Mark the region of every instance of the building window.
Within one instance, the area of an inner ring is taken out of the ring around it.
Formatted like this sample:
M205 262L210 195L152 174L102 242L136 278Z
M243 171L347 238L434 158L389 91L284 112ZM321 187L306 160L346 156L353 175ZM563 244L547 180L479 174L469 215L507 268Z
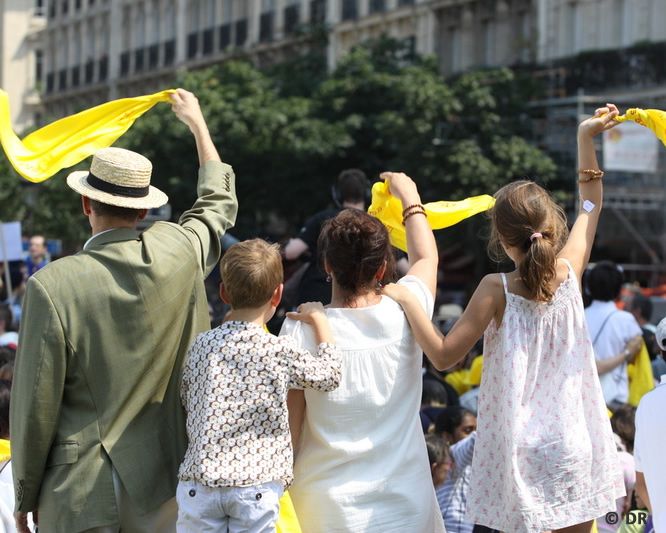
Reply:
M35 50L35 79L36 83L41 83L43 78L44 60L44 55L42 50Z
M135 63L134 68L135 66L135 72L139 72L143 71L144 67L144 51L145 49L143 47L136 50L135 49L134 55Z
M220 50L225 50L231 43L231 24L227 23L219 27L219 42Z
M187 58L190 59L196 57L198 50L198 32L188 34L187 49Z
M310 3L310 23L314 25L323 24L326 19L326 0L312 0Z
M342 10L341 17L343 21L356 19L358 15L357 0L342 0Z
M107 56L103 56L99 61L99 80L103 82L107 80L108 74L108 58Z
M370 13L384 12L386 8L385 1L385 0L370 0L369 9Z
M169 66L173 64L175 60L175 44L176 46L175 40L169 40L164 45L164 65Z
M44 16L45 12L44 7L44 1L46 0L36 0L35 3L35 7L34 14L37 16Z
M66 69L62 69L59 73L58 82L58 86L59 90L65 90L67 85L66 86L67 78L67 71Z
M487 20L482 23L483 53L481 60L482 65L493 65L495 62L495 47L497 46L496 39L496 28L495 23L491 20Z
M75 0L75 9L76 11L80 11L82 6L82 0Z
M398 3L399 6L403 6L414 5L414 0L399 0Z
M130 60L130 55L128 51L126 51L121 53L120 58L120 76L122 77L127 76L129 72Z
M152 70L158 67L159 59L159 44L152 44L148 49L148 68Z
M260 21L259 42L267 42L272 41L273 37L273 29L274 15L272 11L267 13L262 13L260 17Z
M298 26L299 22L300 14L300 8L299 4L293 4L287 6L284 11L284 29L285 33L289 34L294 32Z
M245 19L236 21L235 26L235 45L239 47L244 45L246 43L248 35L248 26L247 21L248 20Z
M203 31L203 42L202 51L203 55L209 55L213 52L214 48L214 28L210 28Z
M64 17L65 16L68 14L69 4L69 0L63 0L61 6L61 13Z
M51 0L49 3L48 12L48 17L53 19L56 15L56 2L55 0Z
M80 66L76 66L71 68L71 81L72 87L77 88L80 84Z
M85 82L86 84L90 84L93 82L94 78L94 64L93 60L88 60L85 65Z
M46 93L48 94L52 92L54 88L54 74L53 72L49 72L46 77Z

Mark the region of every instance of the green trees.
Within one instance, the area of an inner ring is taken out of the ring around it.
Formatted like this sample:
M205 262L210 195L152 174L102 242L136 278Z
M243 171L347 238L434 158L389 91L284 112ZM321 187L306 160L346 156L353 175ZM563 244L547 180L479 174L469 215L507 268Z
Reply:
M471 72L445 82L438 73L433 59L409 57L397 42L384 40L353 50L330 75L319 50L264 72L245 62L229 62L211 69L187 73L175 84L197 93L221 156L235 167L240 205L238 233L243 236L279 232L268 222L281 219L295 225L330 201L330 184L341 169L352 166L363 168L374 181L381 170L402 170L411 174L419 184L425 200L458 199L478 193L491 193L512 179L528 176L547 182L557 173L551 158L528 142L530 127L526 103L537 91L529 79L507 69ZM159 105L140 119L118 144L143 153L155 163L154 183L168 193L176 215L189 206L194 198L197 166L196 154L191 136L166 105ZM74 223L70 217L78 215L78 199L61 191L65 172L40 188L32 218L33 230L80 240L81 224ZM9 203L17 214L26 208L15 205L18 178L3 171L0 205L4 212Z

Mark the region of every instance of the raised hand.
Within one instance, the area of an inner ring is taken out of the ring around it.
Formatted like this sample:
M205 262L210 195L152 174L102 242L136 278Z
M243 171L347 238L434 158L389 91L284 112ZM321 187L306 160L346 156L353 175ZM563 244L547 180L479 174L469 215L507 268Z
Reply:
M193 131L197 126L205 125L205 121L199 105L197 97L192 93L183 89L178 89L171 95L172 105L172 109L178 118L184 123Z
M603 107L596 109L594 116L583 121L579 126L579 132L593 137L606 130L613 128L619 124L615 119L619 114L618 108L613 104L610 103Z
M408 176L401 172L384 172L380 174L380 178L386 181L387 184L392 195L401 200L404 206L420 203L420 197L415 182Z
M394 300L401 305L410 298L413 297L411 293L408 288L403 285L394 283L390 283L382 287L382 294L387 296Z

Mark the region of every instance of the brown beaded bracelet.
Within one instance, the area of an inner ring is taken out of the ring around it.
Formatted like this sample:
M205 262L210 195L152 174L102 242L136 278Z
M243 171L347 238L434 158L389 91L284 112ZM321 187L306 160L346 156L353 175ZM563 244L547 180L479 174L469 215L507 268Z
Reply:
M420 210L416 209L406 214L403 218L403 225L405 225L406 220L412 216L417 214L421 214L425 216L427 219L427 215L425 209Z
M424 206L421 204L412 204L405 208L402 212L402 216L404 217L406 213L410 210L414 208L420 208L424 210L425 210Z
M581 169L577 172L587 177L579 179L579 182L582 183L588 182L593 180L600 179L604 176L604 172L598 169Z

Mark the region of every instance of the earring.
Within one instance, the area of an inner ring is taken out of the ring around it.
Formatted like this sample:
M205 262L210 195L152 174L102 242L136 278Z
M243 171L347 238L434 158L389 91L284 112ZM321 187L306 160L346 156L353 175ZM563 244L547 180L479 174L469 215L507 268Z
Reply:
M329 274L327 274L326 278L326 282L330 283L332 280L331 275Z

